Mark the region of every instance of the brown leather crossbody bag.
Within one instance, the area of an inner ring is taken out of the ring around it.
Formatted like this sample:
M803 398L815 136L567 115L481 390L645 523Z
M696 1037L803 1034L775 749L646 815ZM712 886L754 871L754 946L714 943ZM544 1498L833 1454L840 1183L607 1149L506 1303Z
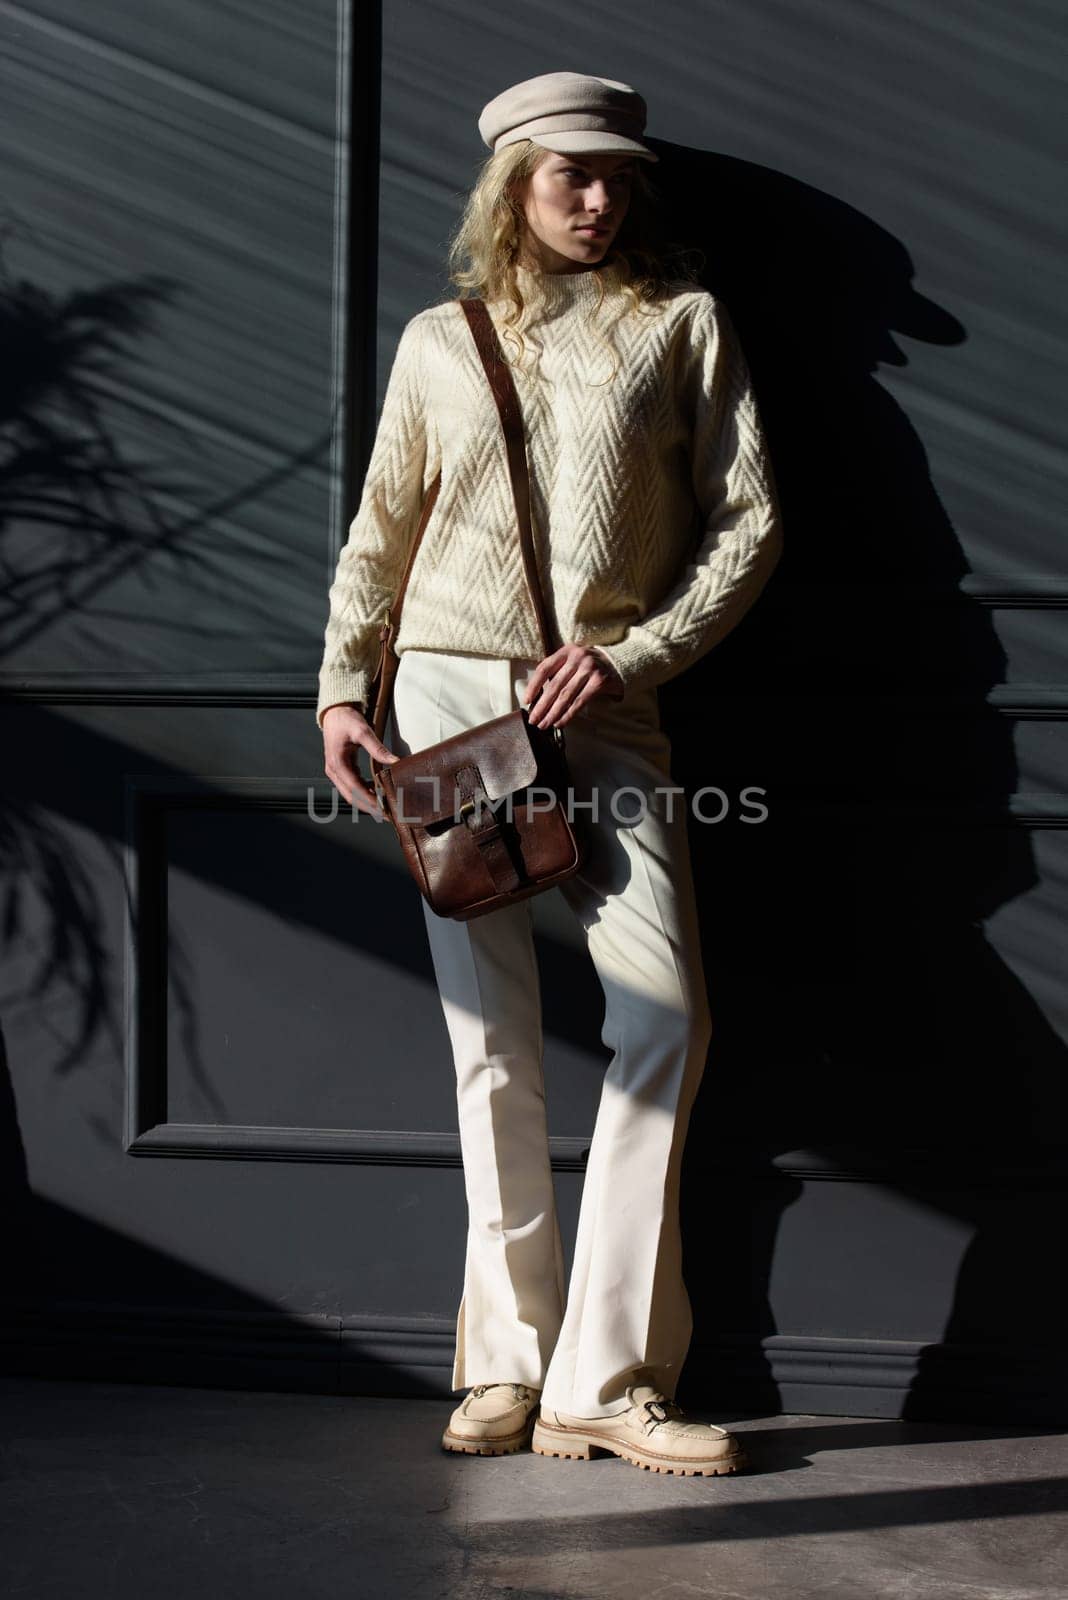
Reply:
M579 870L587 856L588 835L573 821L563 728L533 727L523 706L388 764L370 760L372 778L382 809L394 827L409 868L425 901L438 916L469 920L552 887ZM545 655L552 652L547 613L539 580L531 522L529 477L521 410L512 377L484 301L472 298L458 300L468 321L496 403L505 441L525 574ZM394 649L404 595L417 550L440 487L440 470L427 494L396 597L380 629L381 653L369 694L374 708L369 719L379 740L384 738L399 658Z

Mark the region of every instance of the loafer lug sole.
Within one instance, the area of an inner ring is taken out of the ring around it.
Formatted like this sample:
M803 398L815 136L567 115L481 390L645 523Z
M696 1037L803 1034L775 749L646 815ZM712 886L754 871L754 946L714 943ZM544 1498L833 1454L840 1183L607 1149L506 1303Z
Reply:
M589 1460L603 1454L615 1455L641 1468L655 1472L678 1475L727 1475L747 1468L750 1462L739 1444L723 1457L689 1460L652 1451L647 1451L602 1434L596 1435L569 1428L559 1428L539 1418L534 1427L531 1446L534 1453L578 1460Z
M475 1454L485 1456L513 1453L529 1446L532 1431L535 1424L535 1416L533 1412L522 1429L516 1433L495 1438L480 1439L458 1435L446 1428L441 1441L443 1449L459 1453Z

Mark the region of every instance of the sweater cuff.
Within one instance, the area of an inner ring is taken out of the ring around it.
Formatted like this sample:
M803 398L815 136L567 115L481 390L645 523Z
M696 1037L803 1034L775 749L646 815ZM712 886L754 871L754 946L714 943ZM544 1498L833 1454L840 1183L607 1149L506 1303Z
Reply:
M626 637L612 644L589 646L603 656L615 669L623 684L623 697L633 688L648 686L649 674L642 671L643 666L648 666L648 653L637 641Z
M586 646L595 653L601 656L609 666L613 668L622 683L622 691L609 696L608 698L619 700L626 694L626 683L622 679L622 674L619 670L613 657L609 652L609 648L598 644Z
M331 706L341 703L356 704L362 711L366 707L372 675L367 670L341 668L323 669L320 673L316 720L321 731L323 715Z

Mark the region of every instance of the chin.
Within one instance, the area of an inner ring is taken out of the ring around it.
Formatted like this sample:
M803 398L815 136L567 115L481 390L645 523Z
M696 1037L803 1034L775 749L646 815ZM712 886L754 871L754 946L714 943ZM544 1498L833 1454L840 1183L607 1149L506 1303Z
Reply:
M610 247L612 242L611 236L607 236L597 239L578 239L578 254L572 255L570 251L566 252L575 260L585 260L591 255L604 255Z

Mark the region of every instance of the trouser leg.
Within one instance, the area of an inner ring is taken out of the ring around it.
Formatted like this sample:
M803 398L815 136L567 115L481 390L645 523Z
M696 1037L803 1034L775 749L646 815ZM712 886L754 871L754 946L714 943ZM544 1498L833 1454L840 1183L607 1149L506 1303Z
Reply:
M704 1070L711 1028L686 827L685 796L660 793L672 785L669 744L660 730L655 692L628 695L624 704L601 700L566 725L567 754L577 799L598 799L588 862L560 888L583 929L606 998L602 1040L611 1049L586 1168L565 1315L543 1387L542 1406L579 1416L608 1415L625 1409L627 1383L650 1381L672 1398L694 1327L683 1275L679 1207L681 1163L691 1109Z
M513 1379L541 1389L563 1316L565 1268L549 1154L543 1072L541 999L529 904L522 902L465 922L440 917L422 902L435 976L453 1054L468 1220L463 1290L457 1316L452 1388ZM424 747L511 709L511 677L507 661L432 652L404 651L395 683L392 749L399 754Z

